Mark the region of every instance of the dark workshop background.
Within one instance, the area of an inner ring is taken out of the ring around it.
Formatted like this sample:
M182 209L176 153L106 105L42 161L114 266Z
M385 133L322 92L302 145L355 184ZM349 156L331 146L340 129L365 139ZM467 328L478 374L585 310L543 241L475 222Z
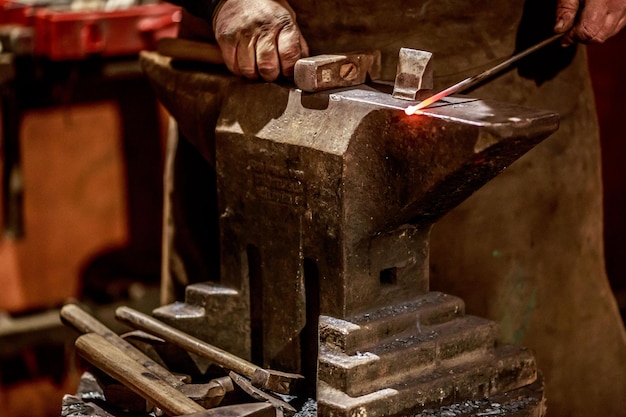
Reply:
M149 85L133 69L116 72L112 79L98 80L88 68L74 71L80 79L82 70L88 71L85 80L50 80L50 99L43 103L34 103L24 116L20 134L25 186L25 236L21 239L5 239L0 242L0 329L16 323L36 329L42 323L54 329L43 332L30 331L26 334L14 331L14 340L0 334L0 416L59 416L61 395L73 392L77 378L63 341L68 335L45 314L73 297L97 307L103 305L102 316L117 302L134 303L148 310L158 302L158 293L162 187L161 176L167 115L157 105ZM607 273L622 311L626 311L626 219L626 142L624 135L626 84L625 31L605 44L588 48L601 130L605 207L605 245ZM72 99L68 100L63 88L72 88Z

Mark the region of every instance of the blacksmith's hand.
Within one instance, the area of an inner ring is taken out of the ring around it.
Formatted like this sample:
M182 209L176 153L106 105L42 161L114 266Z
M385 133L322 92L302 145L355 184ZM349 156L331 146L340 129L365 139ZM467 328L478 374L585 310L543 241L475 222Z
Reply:
M557 22L554 28L555 32L565 34L562 40L564 46L577 42L586 43L602 43L619 32L626 24L626 0L558 0L557 7Z
M215 13L213 22L216 39L221 49L227 68L235 74L252 79L260 77L267 81L273 81L281 74L288 77L293 76L293 67L299 58L308 56L308 46L297 25L295 13L285 0L225 0Z

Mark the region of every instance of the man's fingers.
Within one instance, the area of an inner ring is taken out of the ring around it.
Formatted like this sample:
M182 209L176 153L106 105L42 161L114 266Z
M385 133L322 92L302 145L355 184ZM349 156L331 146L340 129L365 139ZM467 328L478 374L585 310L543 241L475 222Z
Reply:
M242 37L238 43L237 50L237 61L240 74L245 77L251 79L256 79L258 76L256 65L256 52L255 48L256 38L252 38Z
M308 55L308 47L301 35L295 21L295 14L286 0L230 0L223 2L214 19L215 37L222 51L227 66L234 74L254 79L260 75L265 81L273 81L282 74L290 77L293 73L293 68L296 62L300 57Z
M302 57L301 42L301 36L297 27L291 25L283 28L279 33L277 39L278 52L282 74L290 78L293 74L293 69L297 60Z
M304 57L308 57L309 55L309 48L307 43L305 39L302 35L299 36L300 40L301 58Z
M588 43L600 43L605 41L616 34L623 28L626 23L626 0L559 0L557 8L557 23L555 26L555 31L561 33L566 32L561 43L568 45L575 42ZM568 26L569 17L573 17L572 26Z
M557 6L556 17L556 24L553 30L558 33L563 33L569 30L574 26L579 7L580 7L580 0L558 0Z
M237 60L237 45L227 44L220 44L218 41L226 67L235 75L241 76L238 65Z
M261 77L267 81L275 81L281 73L286 76L292 76L294 67L297 60L304 56L308 56L308 45L296 27L291 25L282 28L278 34L267 32L260 35L257 41L256 48L257 67Z
M622 0L596 0L592 1L587 1L579 16L579 24L575 29L575 38L581 42L586 43L600 43L605 41L619 32L624 26L624 19L626 12L626 1Z
M578 24L572 29L572 37L579 42L587 43L595 41L603 41L605 34L611 30L610 28L614 27L617 20L615 16L611 11L606 9L606 5L603 0L600 4L592 2L587 2L579 14Z
M626 27L626 15L625 13L618 21L618 22L617 26L615 30L615 34L616 34Z
M257 66L259 73L263 79L270 82L275 80L280 74L280 64L276 42L276 33L272 32L267 32L260 35L257 41L256 48L256 56Z

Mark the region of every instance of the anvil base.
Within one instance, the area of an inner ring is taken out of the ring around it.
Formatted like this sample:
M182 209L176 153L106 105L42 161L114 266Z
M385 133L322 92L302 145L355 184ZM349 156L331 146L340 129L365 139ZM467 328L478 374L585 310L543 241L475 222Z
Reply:
M318 374L318 415L333 417L408 415L422 410L434 408L464 400L491 397L514 391L537 381L537 372L534 357L527 349L497 343L498 326L492 321L464 314L464 302L459 298L440 293L431 292L410 302L358 315L346 321L322 315L320 322L320 348ZM523 415L543 416L542 391L534 389L534 400L517 407L518 411L525 410Z

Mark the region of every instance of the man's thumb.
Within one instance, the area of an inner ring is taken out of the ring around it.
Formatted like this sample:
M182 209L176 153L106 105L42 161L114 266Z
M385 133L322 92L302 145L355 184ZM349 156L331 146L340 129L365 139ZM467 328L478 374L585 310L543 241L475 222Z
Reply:
M561 33L565 32L573 27L575 20L580 4L580 0L559 0L557 4L556 17L556 23L554 28L554 32Z

